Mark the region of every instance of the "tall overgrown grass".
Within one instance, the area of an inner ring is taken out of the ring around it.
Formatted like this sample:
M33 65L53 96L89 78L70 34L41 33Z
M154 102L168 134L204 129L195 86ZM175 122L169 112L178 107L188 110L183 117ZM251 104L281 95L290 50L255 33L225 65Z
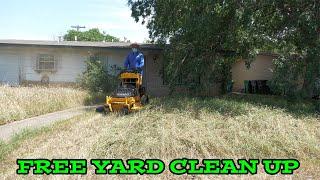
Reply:
M63 124L54 126L51 131L43 133L38 136L21 141L14 151L3 150L4 157L0 165L3 170L3 177L10 179L16 179L16 158L45 158L49 159L70 158L76 159L109 158L125 159L132 158L151 158L162 159L167 163L176 158L212 158L225 159L256 158L260 159L269 158L294 158L300 160L301 166L293 176L267 176L260 166L258 175L252 176L236 177L244 179L271 179L276 178L287 179L298 177L298 179L320 179L320 118L314 110L312 103L308 102L288 102L283 98L272 96L239 96L229 95L216 98L169 97L151 99L151 103L141 111L124 116L112 114L106 116L90 112L72 119ZM163 179L201 179L218 178L214 176L174 176L167 170L160 176L115 176L114 179L152 179L156 178ZM92 179L101 178L102 180L111 176L96 176L90 168L88 174L85 178ZM221 179L232 179L236 176L225 176L217 177ZM66 176L66 179L79 178L72 176ZM49 179L55 179L52 175Z
M88 95L85 91L70 88L54 87L18 87L0 86L0 124L3 124L17 120L44 114L77 106L82 105L85 101Z
M127 116L106 118L105 128L99 132L101 136L92 148L93 157L106 158L159 158L168 162L173 159L185 157L192 158L232 158L236 159L245 158L256 158L260 159L267 158L294 158L299 160L301 164L298 174L313 175L320 173L319 167L320 163L320 117L315 112L312 103L305 102L287 103L284 98L265 96L224 96L219 98L187 98L189 97L155 99L144 111Z

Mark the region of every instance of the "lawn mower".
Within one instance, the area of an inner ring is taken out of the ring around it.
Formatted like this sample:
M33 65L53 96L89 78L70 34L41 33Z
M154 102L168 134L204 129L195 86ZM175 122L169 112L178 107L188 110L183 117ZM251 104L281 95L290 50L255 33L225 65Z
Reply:
M131 112L139 110L150 101L145 91L145 87L142 87L142 76L139 70L125 70L120 73L119 77L121 82L120 81L120 85L110 96L106 96L106 100L104 105L102 106L97 107L96 110L98 112L108 113L113 112L119 112L126 115L130 113Z

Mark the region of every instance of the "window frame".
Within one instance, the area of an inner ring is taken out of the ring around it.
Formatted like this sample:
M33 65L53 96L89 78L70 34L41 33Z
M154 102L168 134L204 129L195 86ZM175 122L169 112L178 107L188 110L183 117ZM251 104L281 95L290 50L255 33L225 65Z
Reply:
M55 55L51 54L39 54L37 57L36 67L36 71L41 72L56 72L57 70L57 60ZM53 68L48 68L46 67L50 67L52 66L51 63L53 63ZM40 65L41 64L43 65ZM51 65L48 65L49 64Z

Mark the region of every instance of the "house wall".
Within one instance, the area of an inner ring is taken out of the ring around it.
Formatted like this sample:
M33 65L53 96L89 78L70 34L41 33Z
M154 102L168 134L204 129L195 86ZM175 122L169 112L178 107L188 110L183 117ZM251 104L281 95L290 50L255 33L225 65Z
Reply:
M36 47L17 47L13 46L11 47L8 46L4 47L0 47L0 81L4 83L14 84L18 84L22 81L36 82L41 81L43 76L49 76L49 82L59 83L72 82L76 82L77 77L85 70L85 60L87 60L89 56L89 53L96 54L107 57L108 61L108 65L113 65L122 66L123 61L126 52L122 50L106 50L83 48L56 48L48 47L50 48ZM48 72L36 72L36 66L37 58L39 54L49 54L54 55L57 61L57 71L52 73Z
M43 77L49 77L49 83L71 83L75 82L79 76L85 69L85 62L90 55L98 55L107 61L108 66L114 65L118 67L123 67L123 62L130 50L131 49L118 49L96 48L72 48L50 47L28 46L0 46L0 84L1 82L12 84L18 84L22 82L31 83L40 82ZM162 70L163 58L161 55L161 51L153 50L142 50L145 56L145 65L143 83L149 93L153 96L160 96L167 95L169 91L167 86L163 85L163 81L160 75L160 71ZM36 69L37 58L39 54L47 54L54 55L57 60L57 71L51 73L49 72L37 72Z
M123 67L123 62L129 50L121 49L106 49L74 48L60 48L46 47L48 48L40 47L17 47L13 46L11 47L5 46L7 47L0 47L0 82L2 76L3 82L11 84L17 84L22 81L36 82L41 81L43 76L49 76L49 82L55 83L76 82L77 78L85 69L85 62L88 58L90 54L93 55L98 55L105 58L107 60L108 66L116 65L118 67ZM57 63L57 68L56 72L36 72L36 66L37 58L39 54L47 54L54 55L56 59Z
M149 52L145 53L146 57L146 61L145 68L146 66L145 74L147 74L143 77L146 79L145 83L147 88L148 93L153 96L165 96L169 94L169 90L168 86L164 84L161 74L161 72L163 68L163 57L160 52L154 51L156 52Z
M15 75L15 78L11 78L9 82L2 81L3 83L14 84L18 84L24 81L41 81L41 78L46 74L49 78L49 82L75 82L77 75L83 71L84 67L84 60L86 59L86 55L82 52L72 49L47 48L29 47L23 47L8 46L4 47L0 47L0 61L1 67L9 67L13 63L15 64L8 71ZM39 73L35 71L37 58L39 54L51 54L58 58L57 63L57 72L53 73ZM0 68L0 74L6 71ZM8 59L7 57L13 57ZM9 77L7 73L7 78Z
M121 67L123 66L123 61L131 49L118 49L96 48L71 48L30 46L0 46L0 81L12 84L18 84L23 81L40 82L43 76L48 76L51 83L63 83L76 82L77 77L85 70L85 60L87 60L90 54L98 54L102 57L106 57L109 66L114 65ZM148 93L153 96L164 96L169 94L169 90L168 86L164 84L161 74L163 67L163 60L162 52L158 50L142 50L145 56L145 65L143 83L146 88ZM272 77L272 61L273 57L260 55L251 65L251 69L247 69L243 60L240 60L233 65L232 70L232 77L234 81L234 91L241 91L244 87L243 80L270 80ZM40 73L35 71L37 58L38 54L51 54L57 57L57 71L52 73ZM208 90L208 95L216 95L219 91L219 87L218 85Z
M100 49L96 50L92 50L90 51L94 54L97 54L104 57L107 57L108 65L115 65L119 67L123 67L123 63L126 56L129 51L130 50L122 49Z
M241 92L241 89L244 89L244 80L270 80L272 77L272 70L273 68L272 61L274 57L270 56L259 55L251 64L249 69L246 68L244 60L240 60L235 63L232 67L232 78L234 82L233 89L233 91Z
M22 58L24 63L23 66L23 71L24 81L40 81L45 76L49 77L49 82L59 83L74 82L80 73L84 70L85 66L84 62L87 58L85 52L70 48L66 49L54 48L27 48L22 50ZM54 55L57 61L57 71L52 73L48 72L36 72L36 66L37 58L39 54L50 54Z

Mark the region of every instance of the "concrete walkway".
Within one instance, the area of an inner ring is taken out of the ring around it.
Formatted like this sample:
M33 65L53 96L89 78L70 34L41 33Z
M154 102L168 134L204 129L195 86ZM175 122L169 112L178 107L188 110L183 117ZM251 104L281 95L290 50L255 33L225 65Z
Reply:
M32 128L38 128L46 126L55 122L69 119L73 117L84 113L85 111L92 110L96 107L94 106L81 106L83 107L79 107L65 110L51 113L34 117L22 120L16 121L13 122L8 124L2 125L0 127L0 140L7 141L9 141L11 137L15 134L20 132L25 129Z

